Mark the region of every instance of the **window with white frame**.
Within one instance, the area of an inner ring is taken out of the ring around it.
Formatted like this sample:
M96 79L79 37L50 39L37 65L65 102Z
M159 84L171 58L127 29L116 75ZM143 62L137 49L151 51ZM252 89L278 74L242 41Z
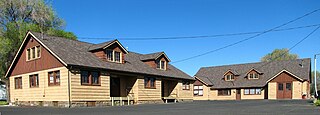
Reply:
M200 86L194 86L194 96L203 96L203 86L202 85Z
M39 46L36 46L26 49L26 60L28 61L40 58L41 54L41 47Z
M249 89L244 89L244 94L247 95L260 95L261 93L261 89L259 88L253 88Z
M166 68L166 61L159 60L158 62L157 60L157 68L160 69L165 70Z
M121 63L122 57L121 56L121 52L116 51L112 50L106 50L106 57L108 61L114 62Z
M259 79L259 74L255 73L249 73L248 76L249 79Z
M190 82L188 81L184 81L182 84L182 89L185 90L190 90Z
M232 74L229 74L225 75L225 80L228 81L233 81L234 79L234 75Z

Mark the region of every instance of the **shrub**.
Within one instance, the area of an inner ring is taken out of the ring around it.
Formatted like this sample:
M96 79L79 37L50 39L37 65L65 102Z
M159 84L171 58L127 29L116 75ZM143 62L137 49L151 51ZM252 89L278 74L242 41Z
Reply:
M316 106L320 106L320 100L317 100L315 103Z
M7 101L0 101L0 105L8 105Z

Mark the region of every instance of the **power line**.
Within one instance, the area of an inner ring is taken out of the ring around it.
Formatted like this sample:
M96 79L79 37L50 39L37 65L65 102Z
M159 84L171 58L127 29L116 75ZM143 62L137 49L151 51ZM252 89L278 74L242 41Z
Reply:
M312 31L306 36L291 47L285 52L280 55L276 57L272 60L265 64L258 67L259 68L260 68L269 64L279 58L283 56L297 46L301 43L308 38L320 28L320 26L319 26Z
M225 46L209 51L204 53L200 54L190 57L183 59L173 62L171 63L176 63L188 60L202 56L215 52L216 52L223 49L236 45L249 40L255 38L259 36L275 30L279 28L287 25L301 19L314 13L320 10L320 9L315 9L317 10L313 10L313 11L303 15L299 17L285 23L280 25L268 30L262 32L247 38L241 40Z
M124 38L119 38L119 40L126 40L131 41L137 40L135 41L142 40L174 40L185 39L189 39L206 38L213 38L220 37L233 36L248 35L260 33L265 32L263 31L256 31L252 32L249 32L233 33L222 34L208 35L193 36L189 36L173 37L154 37L142 38L138 37ZM309 25L293 27L288 28L280 29L273 30L273 32L281 31L285 31L299 29L308 28L312 27L319 26L320 24L312 24L314 25ZM83 37L79 37L79 39L115 39L113 38L95 38Z

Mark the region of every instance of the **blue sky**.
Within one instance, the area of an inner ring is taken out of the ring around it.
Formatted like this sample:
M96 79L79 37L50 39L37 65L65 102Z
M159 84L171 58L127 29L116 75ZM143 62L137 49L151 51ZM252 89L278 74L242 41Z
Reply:
M66 21L66 30L73 32L80 38L78 40L93 43L100 43L111 39L132 38L138 37L142 38L186 36L209 35L267 30L319 8L320 1L314 0L267 0L263 1L251 0L173 0L161 0L157 1L151 0L117 0L113 1L109 0L55 0L52 4L58 15ZM200 57L177 63L172 64L192 76L202 67L231 64L257 62L266 54L277 48L288 48L292 46L312 31L315 27L309 28L278 32L271 32L256 38L228 48ZM239 40L252 36L253 35L244 35L242 36L234 36L214 38L206 38L175 40L156 40L138 41L120 40L121 43L131 51L145 54L155 52L164 51L173 62L225 46ZM313 54L320 53L320 29L290 52L297 54L302 58L313 58ZM284 28L316 24L320 24L320 11L303 19L282 28ZM111 38L109 39L80 39L85 37L94 38Z

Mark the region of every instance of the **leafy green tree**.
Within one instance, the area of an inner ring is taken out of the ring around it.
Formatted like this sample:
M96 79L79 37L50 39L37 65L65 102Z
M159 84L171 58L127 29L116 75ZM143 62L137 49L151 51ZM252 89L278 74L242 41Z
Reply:
M296 54L290 54L288 49L284 48L282 49L275 49L272 53L268 53L268 54L261 58L261 61L266 62L271 61L286 60L292 60L297 59L300 57Z
M60 18L56 14L52 7L51 7L50 3L47 3L43 0L0 0L0 58L0 78L4 79L3 78L7 69L8 68L24 38L24 37L28 30L36 32L41 32L49 35L63 37L70 39L78 39L73 33L64 31L65 22Z

